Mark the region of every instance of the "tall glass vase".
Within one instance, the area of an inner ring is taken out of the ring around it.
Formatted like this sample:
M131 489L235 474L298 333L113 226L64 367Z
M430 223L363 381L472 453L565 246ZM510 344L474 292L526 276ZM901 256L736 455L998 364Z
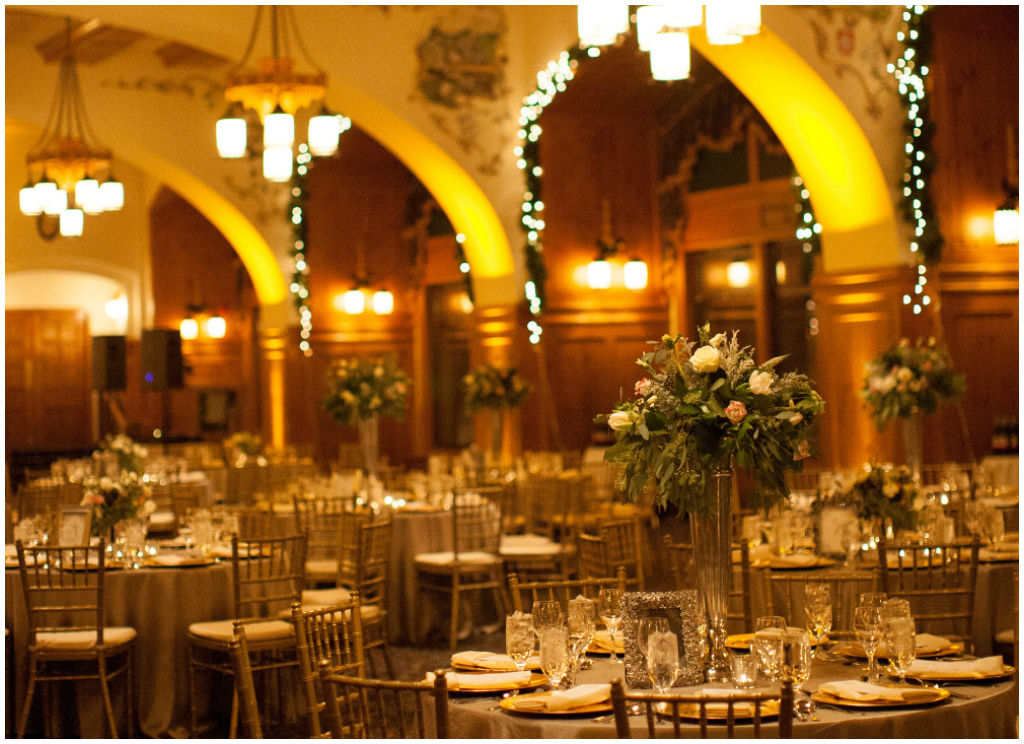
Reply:
M904 454L907 466L916 480L919 481L923 462L923 414L919 412L914 412L907 418L902 419L903 431Z
M710 645L706 672L707 682L727 681L730 677L728 653L725 646L727 635L726 622L732 578L731 548L732 544L731 507L733 469L723 469L705 472L705 497L710 507L707 516L689 515L693 539L693 556L700 593L707 614Z
M358 423L359 440L361 445L364 463L368 477L376 477L378 470L379 442L379 416L375 415L365 419L361 419Z
M502 463L503 435L504 427L504 409L500 408L490 409L491 442L490 440L490 458L489 467L501 469Z

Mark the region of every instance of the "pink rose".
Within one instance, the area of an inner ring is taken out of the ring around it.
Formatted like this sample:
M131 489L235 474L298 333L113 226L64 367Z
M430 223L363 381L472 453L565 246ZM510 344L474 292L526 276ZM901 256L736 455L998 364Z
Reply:
M91 505L105 505L105 500L103 495L99 493L87 493L83 499L84 503Z
M739 424L747 415L747 411L744 404L742 402L734 400L726 407L725 412L726 416L732 424Z
M645 378L638 381L635 386L635 395L641 397L646 397L652 384L650 379Z
M930 360L923 362L922 367L923 371L928 372L929 372L933 369L933 365L931 361Z
M802 440L799 445L793 456L793 461L800 461L810 456L809 444L807 440Z

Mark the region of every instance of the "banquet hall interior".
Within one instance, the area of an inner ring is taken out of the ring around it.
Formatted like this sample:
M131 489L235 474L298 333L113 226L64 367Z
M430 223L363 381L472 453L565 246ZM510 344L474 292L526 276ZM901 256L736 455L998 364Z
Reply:
M448 702L379 716L458 738L544 738L673 735L672 707L643 715L656 667L644 613L668 607L676 695L728 688L741 699L677 711L675 736L736 735L876 737L1017 736L1019 301L1019 6L773 6L725 1L715 6L535 5L5 6L5 550L6 732L8 736L374 736L372 707L344 710L354 678L423 683L404 692ZM735 452L718 495L727 577L713 578L708 518L686 500L699 440L680 452L658 428L690 415L714 417ZM869 594L913 608L919 668L883 665L883 681L918 682L922 697L880 698L875 653L854 629ZM577 594L599 607L586 661L549 671L546 628L573 627ZM780 671L754 642L764 619L814 639L809 678ZM97 612L42 616L57 574L102 600ZM789 396L770 412L778 439L742 440L766 411L769 378ZM512 617L533 604L529 663L514 662ZM542 627L537 582L560 582L561 621ZM648 394L658 366L682 388L671 410ZM813 630L811 585L830 587L829 628ZM902 578L943 569L943 588L928 592ZM317 629L345 625L343 648L326 651ZM966 668L960 677L928 677L932 657ZM745 687L735 659L750 656L761 682ZM720 375L710 390L682 395L703 375ZM857 489L882 478L880 506ZM761 499L777 475L789 499ZM914 406L886 409L898 392ZM654 479L630 482L658 462Z

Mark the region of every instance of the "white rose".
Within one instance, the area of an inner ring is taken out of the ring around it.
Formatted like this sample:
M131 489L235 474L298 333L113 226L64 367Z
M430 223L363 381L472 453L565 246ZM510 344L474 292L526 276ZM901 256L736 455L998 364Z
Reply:
M896 374L896 378L901 382L907 382L911 380L914 375L912 371L907 367L901 367Z
M897 382L896 378L892 375L887 375L878 382L877 389L880 394L884 395L891 391L896 386Z
M719 333L711 339L709 343L712 347L717 348L723 345L726 341L726 337L724 333Z
M145 514L153 514L157 509L157 505L155 501L151 500L146 500L143 505L143 510Z
M798 412L792 416L788 421L793 425L798 424L803 418L802 413Z
M628 413L624 411L617 411L609 415L608 420L608 424L613 430L618 431L629 432L633 426Z
M720 352L711 346L703 346L696 351L690 359L690 362L697 373L714 373L719 369L720 361Z
M772 373L767 371L763 372L755 372L750 375L749 383L751 390L754 394L764 395L770 393L773 379Z

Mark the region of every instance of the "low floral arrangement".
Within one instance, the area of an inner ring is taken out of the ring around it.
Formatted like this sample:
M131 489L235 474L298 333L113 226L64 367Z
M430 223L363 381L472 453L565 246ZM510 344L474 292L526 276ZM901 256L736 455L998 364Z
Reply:
M487 364L479 367L464 377L466 410L471 413L486 409L516 408L522 405L532 390L531 386L518 374L515 368L503 370L496 366Z
M143 475L145 468L145 460L149 451L144 447L136 443L128 436L121 434L117 435L107 435L101 443L99 454L114 454L117 458L119 471Z
M733 463L752 472L754 481L753 507L766 509L789 495L785 471L802 471L802 460L809 456L808 430L825 405L807 376L795 373L775 374L774 367L786 357L777 357L758 366L749 347L740 347L735 331L730 341L721 333L711 337L709 324L699 328L700 347L680 335L664 337L636 363L650 375L635 385L635 399L617 405L614 413L596 419L610 424L618 441L605 452L605 460L625 465L618 484L634 502L653 479L659 507L671 502L683 510L706 515L713 507L705 497L705 477L710 471L733 468Z
M376 416L386 416L400 419L404 418L407 392L410 383L408 375L398 366L397 361L393 356L375 359L363 358L342 359L333 364L329 373L329 392L321 404L339 424L353 427L360 421Z
M152 493L151 488L135 473L124 471L119 479L105 477L88 479L84 484L84 494L81 505L93 507L92 525L94 533L104 536L117 524L126 520L141 519L153 513L156 509L156 503L151 499Z
M889 520L894 530L910 530L915 528L919 514L925 505L925 497L916 484L910 470L904 466L878 465L870 462L857 472L840 476L829 502L854 508L862 521Z
M909 418L915 412L934 413L941 399L956 400L965 391L965 377L953 370L947 350L939 346L932 336L926 342L920 338L913 347L906 338L867 364L864 385L859 395L870 405L877 429L882 430L891 418Z
M252 456L259 453L262 443L261 438L254 434L247 432L237 432L223 442L226 452L236 451L248 456Z

